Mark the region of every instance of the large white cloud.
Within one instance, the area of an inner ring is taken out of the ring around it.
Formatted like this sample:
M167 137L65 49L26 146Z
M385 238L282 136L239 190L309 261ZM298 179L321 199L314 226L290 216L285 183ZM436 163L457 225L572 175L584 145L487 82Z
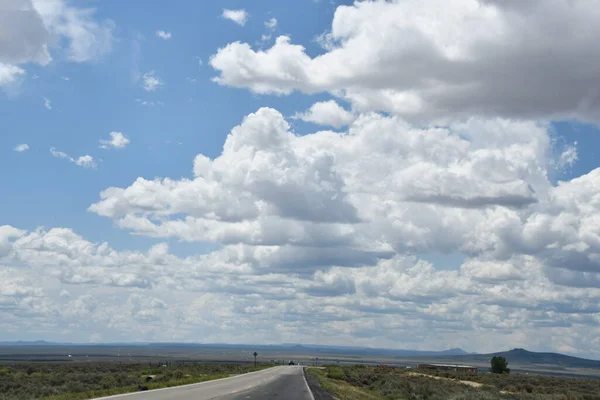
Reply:
M599 61L595 41L600 35L600 13L596 0L511 2L476 0L433 0L381 1L356 2L350 6L339 6L336 10L329 36L334 46L323 54L313 57L307 55L303 46L293 43L289 37L280 36L272 47L266 50L253 50L248 43L233 42L218 50L209 63L219 72L214 80L223 85L248 88L257 93L288 94L295 90L310 93L328 91L351 102L355 111L383 110L421 121L433 118L464 117L476 115L535 118L542 117L577 117L596 121L599 109L597 82L599 75L594 65ZM573 26L577 26L577 34L567 34Z
M43 17L35 7L30 0L4 0L0 2L0 61L16 64L30 62L36 62L43 65L49 63L52 59L48 49L50 33L44 24Z
M263 108L248 117L228 135L221 155L213 160L199 154L194 161L194 178L181 180L161 179L150 181L140 178L128 188L109 188L101 193L102 199L90 207L91 211L115 219L121 227L150 236L243 245L245 259L262 270L310 271L331 266L352 266L371 265L396 253L413 252L457 252L486 261L468 263L472 275L481 280L507 279L516 277L515 255L533 255L548 268L595 273L600 273L599 239L593 227L598 223L598 169L572 181L553 186L548 179L548 170L555 164L548 126L539 123L474 119L437 128L414 128L397 117L386 117L376 114L361 115L350 127L347 133L319 132L304 136L293 135L282 115L273 109ZM549 276L558 283L572 284L574 276L563 279L557 272L548 270ZM488 270L488 264L505 272Z
M282 115L273 109L264 108L245 118L242 124L234 128L224 144L223 153L213 161L199 154L194 161L194 178L177 181L168 179L150 181L140 178L129 188L109 188L101 194L102 200L89 208L96 213L118 219L124 226L160 236L178 236L188 240L208 240L254 244L311 243L302 238L322 229L329 236L364 242L364 233L374 221L384 223L406 218L403 229L409 229L409 222L419 225L428 224L427 218L414 211L428 210L439 215L438 219L469 217L486 218L486 207L504 206L521 209L544 199L550 187L545 174L550 144L545 127L531 123L474 120L446 128L416 129L395 117L385 117L375 114L362 116L343 134L325 131L305 136L294 136ZM314 243L322 242L322 235L315 238ZM278 242L269 241L272 235Z
M457 346L484 351L497 349L489 345L490 337L499 345L511 346L524 344L539 349L552 348L598 355L600 347L589 340L598 332L597 303L600 298L600 289L559 286L544 276L542 264L533 257L525 256L503 263L475 260L467 262L458 270L441 270L414 257L398 256L356 268L328 267L303 275L281 272L255 273L261 267L242 258L243 249L237 245L224 247L207 255L182 258L169 254L167 245L159 244L144 252L116 251L106 243L91 243L67 228L27 231L0 226L0 242L5 248L0 257L0 315L5 323L5 335L27 327L29 332L59 332L62 339L88 337L100 333L110 340L197 340L199 334L206 341L219 339L234 342L264 342L315 341L313 329L319 327L322 343L334 344L342 340L365 345L398 345L398 334L404 332L420 339L414 348ZM485 332L487 344L480 340L481 332ZM539 336L542 328L547 335Z
M83 62L98 59L112 49L114 23L110 20L98 21L94 19L94 10L78 8L68 4L62 0L0 0L0 87L16 83L26 72L21 66L30 62L46 65L53 60L52 52L60 53L61 49L65 49L65 57L74 62Z

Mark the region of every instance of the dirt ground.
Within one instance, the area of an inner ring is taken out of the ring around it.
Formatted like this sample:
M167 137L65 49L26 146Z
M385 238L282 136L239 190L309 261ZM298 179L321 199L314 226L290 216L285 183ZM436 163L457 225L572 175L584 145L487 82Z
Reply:
M407 375L416 376L422 376L434 379L443 380L448 380L458 382L465 385L473 387L480 387L484 386L482 383L471 381L464 380L456 381L455 380L443 377L429 375L421 373L411 372Z

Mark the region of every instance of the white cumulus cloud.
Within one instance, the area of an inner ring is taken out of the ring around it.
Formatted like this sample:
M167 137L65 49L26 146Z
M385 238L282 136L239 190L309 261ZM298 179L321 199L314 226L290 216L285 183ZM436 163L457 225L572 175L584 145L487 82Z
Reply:
M98 142L100 142L100 148L105 149L122 149L126 147L130 143L130 139L125 136L122 132L113 131L109 133L110 139L102 139Z
M96 168L97 164L93 157L89 155L83 155L85 156L81 156L74 160L74 163L79 166L86 168Z
M71 61L80 62L96 59L111 50L113 36L114 22L107 20L99 21L93 18L95 10L75 7L62 0L49 1L43 0L19 0L10 2L3 2L0 6L0 24L3 34L0 43L0 61L15 63L35 62L44 65L51 62L52 58L49 51L50 44L56 44L56 38L64 39L68 56Z
M293 116L295 118L321 125L328 125L337 128L350 124L354 119L353 114L342 107L334 100L330 100L323 102L318 102L314 104L304 113L298 113Z
M379 110L394 113L421 122L436 118L441 120L476 115L528 118L570 118L575 116L596 122L599 109L595 84L599 77L589 54L600 34L599 11L595 0L543 2L518 2L467 0L410 0L361 2L337 7L331 27L331 50L313 57L307 54L303 46L292 42L288 36L280 36L272 47L265 50L254 50L248 43L234 42L222 47L209 61L218 74L214 80L223 85L247 88L257 93L288 94L296 90L308 93L329 92L351 102L355 111ZM562 29L568 30L574 20L580 28L577 35L562 35ZM423 22L435 19L435 24Z
M160 30L156 31L156 36L164 40L168 40L171 39L172 35L170 32L167 32L163 30Z
M265 107L248 116L228 135L221 154L213 160L201 154L194 159L194 177L181 179L138 179L126 188L108 187L90 211L114 219L118 226L140 235L215 243L223 247L206 257L216 264L246 275L247 282L275 281L277 287L252 285L252 290L238 283L187 282L197 290L260 294L260 305L240 299L243 312L279 315L281 308L294 307L296 320L303 325L317 313L324 319L318 325L335 336L350 332L346 339L356 343L360 335L391 341L403 329L422 332L443 328L464 347L493 350L464 325L484 329L496 338L495 346L515 344L508 332L517 326L529 346L553 346L564 341L546 327L559 325L572 335L583 314L596 311L597 306L585 296L600 297L600 241L594 231L600 211L598 169L571 181L553 185L548 179L548 172L560 158L553 149L549 125L540 122L474 118L444 126L417 127L396 116L385 116L374 113L359 115L343 133L323 131L297 137L279 112ZM448 270L410 255L433 253L461 253L465 259L460 267ZM373 317L381 315L408 315L401 322ZM295 300L299 293L309 297L301 311ZM586 351L583 335L576 340L576 351ZM394 333L388 338L382 332L388 329ZM194 311L188 318L202 318ZM147 318L160 318L150 311ZM215 262L223 256L227 263ZM430 348L435 339L427 338ZM225 315L240 315L230 310Z
M45 97L43 98L44 102L44 107L48 110L52 110L52 107L51 100Z
M164 82L157 76L156 75L154 71L150 71L146 73L145 73L142 78L142 88L147 91L150 92L156 91L159 88L164 85Z
M0 62L0 87L5 87L19 83L20 81L26 74L25 70L21 68L14 65L7 64Z
M244 26L247 21L249 17L248 13L243 9L231 10L233 9L223 9L222 16L224 18L232 21L241 26Z
M110 20L96 20L94 9L76 7L63 0L16 0L0 2L0 87L18 84L25 76L24 64L32 62L44 66L53 60L50 49L54 52L65 52L68 59L73 62L83 62L98 59L112 49L114 22Z
M28 144L18 144L14 149L14 151L19 152L23 152L29 150L29 148L30 148Z
M194 180L137 180L128 188L109 188L101 194L102 200L89 208L96 213L114 218L120 226L153 236L270 246L288 246L269 256L276 264L299 254L312 254L315 258L318 252L296 251L295 246L314 246L320 243L342 243L360 253L345 252L353 261L386 256L391 249L417 251L462 251L475 254L488 248L474 228L488 229L493 218L525 218L536 209L530 206L544 203L552 191L544 170L549 166L550 142L546 128L531 122L523 123L504 121L472 121L447 128L416 129L397 118L377 115L363 116L353 123L347 135L325 132L299 137L292 134L287 123L277 111L265 108L247 117L242 124L232 130L219 157L213 160L199 154L194 161ZM365 234L372 231L374 235L370 240ZM183 214L189 214L185 219L177 218ZM388 238L383 243L375 238Z
M83 62L98 59L112 50L113 32L115 25L112 20L97 21L93 17L95 10L72 7L64 1L59 0L50 2L45 0L33 0L34 7L41 17L50 34L62 36L66 38L69 44L68 51L68 56L71 61L78 62Z

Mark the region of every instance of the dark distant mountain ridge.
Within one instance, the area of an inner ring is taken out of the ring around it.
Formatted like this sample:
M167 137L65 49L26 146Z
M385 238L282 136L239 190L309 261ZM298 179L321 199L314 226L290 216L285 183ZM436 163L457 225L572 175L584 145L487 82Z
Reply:
M600 361L582 358L551 352L533 352L521 348L517 348L507 351L480 355L489 358L496 356L501 356L506 358L509 363L518 364L557 365L564 367L577 368L596 368L600 369Z
M503 356L508 362L510 367L518 366L523 369L528 366L540 369L556 369L573 368L600 369L600 361L596 360L582 358L551 352L534 352L519 348L513 350L484 354L472 354L462 355L444 356L422 357L423 359L427 359L431 362L454 363L478 365L481 367L488 366L492 357L497 356Z

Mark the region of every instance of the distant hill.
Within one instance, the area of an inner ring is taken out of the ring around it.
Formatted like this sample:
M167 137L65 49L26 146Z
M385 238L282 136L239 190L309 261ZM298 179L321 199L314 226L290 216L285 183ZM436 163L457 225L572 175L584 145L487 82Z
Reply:
M534 368L539 369L555 370L569 368L600 369L600 361L570 356L558 353L546 352L534 352L519 348L507 351L485 354L464 354L415 357L424 360L448 363L470 364L483 366L484 365L488 366L493 356L501 356L506 358L510 367L517 367L528 369Z
M448 355L462 355L477 354L475 353L469 353L459 348L454 348L446 350L445 350L441 352L440 353Z
M520 348L516 348L509 351L481 355L489 358L496 356L500 356L505 357L510 364L526 364L549 365L555 365L572 368L596 368L600 369L600 361L570 356L558 353L546 352L533 352Z
M457 348L440 351L427 351L396 349L344 346L334 346L324 345L287 343L279 345L229 344L219 343L201 344L185 343L181 344L173 343L150 343L149 346L158 347L199 347L221 349L250 349L258 351L279 351L288 353L309 354L321 355L356 356L404 357L435 356L445 356L464 355L473 354Z
M330 355L357 357L366 357L370 356L381 357L416 357L457 356L473 354L459 348L455 348L439 351L429 351L398 349L372 348L368 347L336 346L309 344L297 344L289 343L278 345L229 344L223 343L183 343L163 342L143 343L145 342L122 343L57 343L42 341L16 341L14 342L0 342L0 346L12 347L17 346L44 346L51 347L56 346L99 347L127 347L176 348L184 348L191 349L196 348L248 350L257 351L272 351L299 354Z
M43 340L39 340L37 341L0 341L0 345L7 346L40 346L57 345L61 345L57 343L48 342Z

